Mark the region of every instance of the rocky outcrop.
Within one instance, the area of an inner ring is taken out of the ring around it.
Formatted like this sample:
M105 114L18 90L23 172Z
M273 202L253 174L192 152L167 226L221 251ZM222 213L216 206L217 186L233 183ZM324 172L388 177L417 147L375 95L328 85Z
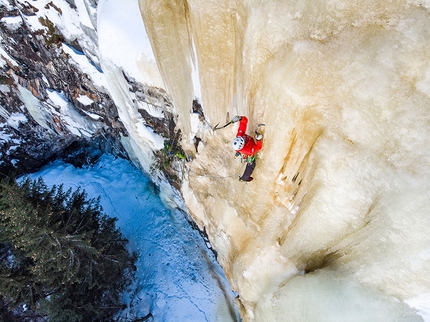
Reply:
M13 27L3 19L0 23L0 33L4 53L1 57L5 62L1 70L0 76L1 84L0 93L1 113L0 118L2 135L0 139L0 147L2 154L0 169L2 173L33 171L51 159L59 157L65 149L80 141L84 141L87 137L72 134L64 123L55 106L51 105L47 91L56 91L64 94L65 99L75 106L76 110L85 117L85 112L94 113L94 108L99 105L104 107L103 120L110 125L118 117L108 96L96 90L89 79L76 68L68 63L67 56L59 47L65 39L49 20L41 20L41 24L47 26L47 30L32 31L26 23L24 16L36 16L36 9L29 4L24 6L13 1L10 7L0 6L0 14L1 18L15 19L16 23ZM44 115L44 123L40 124L25 106L23 91L27 91L37 99L37 104ZM79 95L84 95L92 99L94 103L84 108L77 100ZM114 132L113 126L105 127L107 132ZM79 48L79 43L75 42L74 45ZM101 131L103 126L98 125ZM96 123L100 121L91 121Z
M87 58L97 71L102 74L98 58L96 30L81 24L82 32L78 37L67 38L56 25L45 16L39 14L39 10L30 3L10 0L10 6L0 6L0 36L2 40L2 56L3 64L0 71L0 149L1 153L0 172L4 174L30 172L56 158L66 158L79 164L85 161L75 155L79 150L88 148L115 153L126 157L127 153L120 142L121 137L127 137L128 133L119 117L117 108L105 87L95 83L88 74L70 61L70 55L64 50L65 46L76 54ZM166 111L166 118L160 119L150 115L141 108L142 117L147 125L153 128L155 132L166 138L173 137L175 132L174 115ZM141 103L157 104L157 89L152 89L127 77L130 89ZM63 10L50 1L43 9L56 11L61 17ZM28 23L28 18L37 19L40 24L40 29L36 29ZM85 1L86 6L96 11L97 1ZM169 105L168 97L164 92L161 99L165 105ZM75 1L68 1L71 9L76 9ZM89 16L95 26L97 22L95 14ZM53 95L62 102L54 99Z

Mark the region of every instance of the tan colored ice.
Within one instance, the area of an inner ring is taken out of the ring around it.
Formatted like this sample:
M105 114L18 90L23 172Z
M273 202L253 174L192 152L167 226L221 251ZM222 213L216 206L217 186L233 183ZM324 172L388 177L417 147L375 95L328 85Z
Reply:
M139 0L142 15L165 86L176 107L185 150L193 155L193 161L188 163L181 191L192 216L201 229L205 229L232 286L239 294L238 301L244 321L352 321L357 315L361 320L388 321L403 315L411 321L421 321L402 301L430 292L430 106L430 3L415 1L359 1L311 0L307 1L157 0ZM265 123L263 149L258 154L252 183L238 182L244 166L236 159L230 143L237 131L237 123L214 133L210 127L230 120L235 115L247 115L250 121L248 134L252 134L257 123ZM191 105L197 87L208 125L203 122L197 134L202 140L197 154L192 143L196 130L192 129ZM198 82L193 76L193 70L198 72Z

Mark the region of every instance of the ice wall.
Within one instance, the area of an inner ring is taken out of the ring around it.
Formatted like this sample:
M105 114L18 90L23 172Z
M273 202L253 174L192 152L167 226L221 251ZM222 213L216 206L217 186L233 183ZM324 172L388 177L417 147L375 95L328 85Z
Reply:
M140 9L165 86L177 108L180 127L191 140L190 104L199 85L206 120L213 125L239 114L248 115L250 135L258 123L266 123L263 150L258 155L254 182L247 184L237 181L245 166L235 159L230 145L238 125L215 132L201 129L197 135L203 139L193 161L187 164L187 174L182 186L184 199L198 225L206 230L233 288L239 292L244 321L306 321L315 316L327 316L326 321L346 321L351 307L364 317L367 311L376 310L374 321L396 320L402 317L414 321L422 319L402 302L430 293L430 173L430 3L419 1L320 1L170 0L139 0ZM198 66L199 80L197 85L191 71ZM313 305L332 291L324 305ZM310 314L304 317L300 307Z

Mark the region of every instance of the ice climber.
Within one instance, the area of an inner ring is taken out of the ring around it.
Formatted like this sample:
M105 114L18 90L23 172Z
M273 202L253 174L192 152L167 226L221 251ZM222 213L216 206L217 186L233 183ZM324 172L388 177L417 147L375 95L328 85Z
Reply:
M239 180L242 181L249 182L253 180L253 176L252 178L251 175L256 165L255 160L255 155L262 147L262 141L263 136L256 131L256 141L250 136L245 133L247 127L248 121L247 117L243 116L235 116L232 120L233 123L240 121L236 137L231 144L236 152L236 156L241 156L247 163L245 170L242 176Z

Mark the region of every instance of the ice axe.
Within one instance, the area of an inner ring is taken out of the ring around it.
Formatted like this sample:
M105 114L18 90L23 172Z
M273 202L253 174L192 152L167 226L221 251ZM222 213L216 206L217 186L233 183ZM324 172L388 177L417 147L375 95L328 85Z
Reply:
M231 121L229 122L223 126L219 127L218 128L219 123L215 125L215 128L214 126L213 131L219 130L226 127L234 122Z

